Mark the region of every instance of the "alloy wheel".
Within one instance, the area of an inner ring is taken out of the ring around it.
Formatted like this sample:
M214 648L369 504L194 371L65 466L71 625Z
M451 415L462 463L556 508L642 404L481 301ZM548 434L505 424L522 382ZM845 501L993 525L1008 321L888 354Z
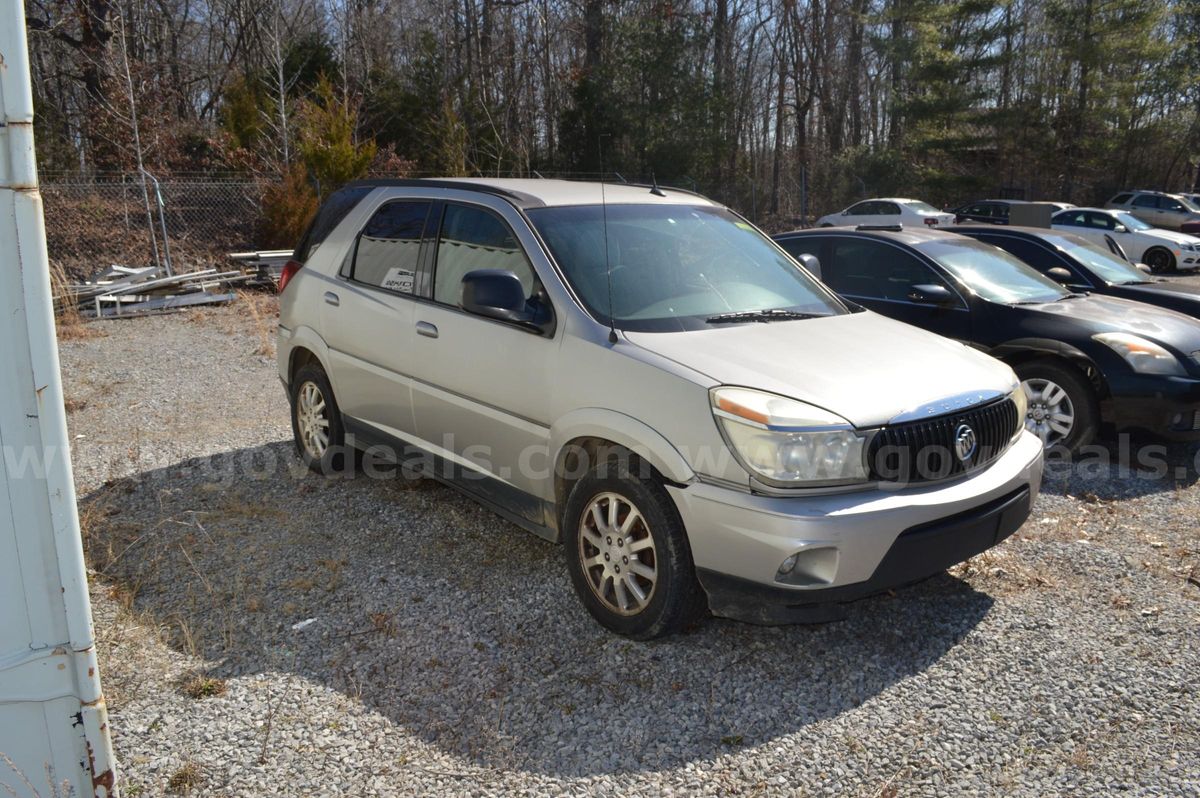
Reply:
M319 386L311 381L305 381L298 390L296 414L298 430L302 444L307 454L315 460L321 460L329 446L329 429L330 423L326 401Z
M1028 399L1028 409L1025 424L1026 429L1036 434L1047 448L1063 441L1069 437L1075 425L1075 408L1066 390L1052 380L1032 378L1021 382Z
M632 502L617 493L607 492L595 495L582 514L577 538L581 563L586 580L594 595L610 610L621 615L635 615L645 609L652 599L658 578L657 559L654 541L644 516Z

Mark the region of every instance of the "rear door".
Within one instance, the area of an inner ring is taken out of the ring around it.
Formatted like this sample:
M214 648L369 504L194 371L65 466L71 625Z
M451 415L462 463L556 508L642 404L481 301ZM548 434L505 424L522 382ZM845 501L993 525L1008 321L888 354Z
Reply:
M391 436L411 435L414 430L411 385L415 363L412 349L414 301L414 282L424 245L424 231L431 214L432 202L424 199L394 199L381 202L358 233L343 262L335 286L324 294L322 309L322 331L330 350L330 357L341 413Z
M1159 208L1158 198L1153 195L1143 194L1136 196L1131 204L1131 213L1137 218L1149 224L1156 226L1161 226L1162 214Z
M854 226L865 224L878 224L879 204L876 200L862 201L852 206L844 212L839 223L843 225Z
M547 480L535 472L538 454L548 447L554 354L560 339L527 328L469 313L460 306L462 276L479 269L502 269L518 275L531 301L548 302L528 252L537 245L518 215L498 199L491 205L447 201L431 237L432 280L412 319L414 356L421 366L412 388L417 432L427 449L452 462L465 487L491 502L541 524L541 501ZM525 244L514 230L524 231Z
M968 305L956 288L920 257L903 247L888 241L864 237L829 236L823 252L822 275L824 282L840 294L853 301L891 318L952 338L965 341L970 337L971 327ZM950 291L954 301L948 305L931 304L914 297L914 288L921 285L939 285Z

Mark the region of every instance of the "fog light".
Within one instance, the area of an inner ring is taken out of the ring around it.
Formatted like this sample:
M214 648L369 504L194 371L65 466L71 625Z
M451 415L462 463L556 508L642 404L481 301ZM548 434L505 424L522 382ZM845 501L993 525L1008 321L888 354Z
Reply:
M790 573L796 566L798 559L798 554L792 554L783 561L779 567L778 572L781 575Z

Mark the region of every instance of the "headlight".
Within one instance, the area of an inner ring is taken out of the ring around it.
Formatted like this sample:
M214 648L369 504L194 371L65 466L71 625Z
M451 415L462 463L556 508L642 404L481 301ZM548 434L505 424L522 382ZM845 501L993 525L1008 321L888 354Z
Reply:
M1019 383L1016 389L1010 396L1016 407L1017 413L1017 424L1013 434L1012 440L1016 440L1025 429L1025 424L1028 413L1028 398L1023 385Z
M823 409L777 395L744 388L722 387L711 390L710 395L713 412L732 451L744 467L767 483L784 486L842 485L867 481L864 438L844 419Z
M1182 375L1186 373L1175 355L1159 345L1134 334L1117 332L1095 334L1093 338L1109 347L1121 355L1134 371L1141 374L1166 375Z

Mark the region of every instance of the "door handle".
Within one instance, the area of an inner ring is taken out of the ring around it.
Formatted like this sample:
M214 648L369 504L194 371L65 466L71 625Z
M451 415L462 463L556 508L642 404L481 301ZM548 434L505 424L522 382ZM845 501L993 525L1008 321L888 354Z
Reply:
M328 291L324 293L324 301L328 304L336 307L340 305L340 298L336 293Z
M423 321L418 321L416 324L416 329L418 334L426 337L437 338L439 334L436 326L431 323Z

